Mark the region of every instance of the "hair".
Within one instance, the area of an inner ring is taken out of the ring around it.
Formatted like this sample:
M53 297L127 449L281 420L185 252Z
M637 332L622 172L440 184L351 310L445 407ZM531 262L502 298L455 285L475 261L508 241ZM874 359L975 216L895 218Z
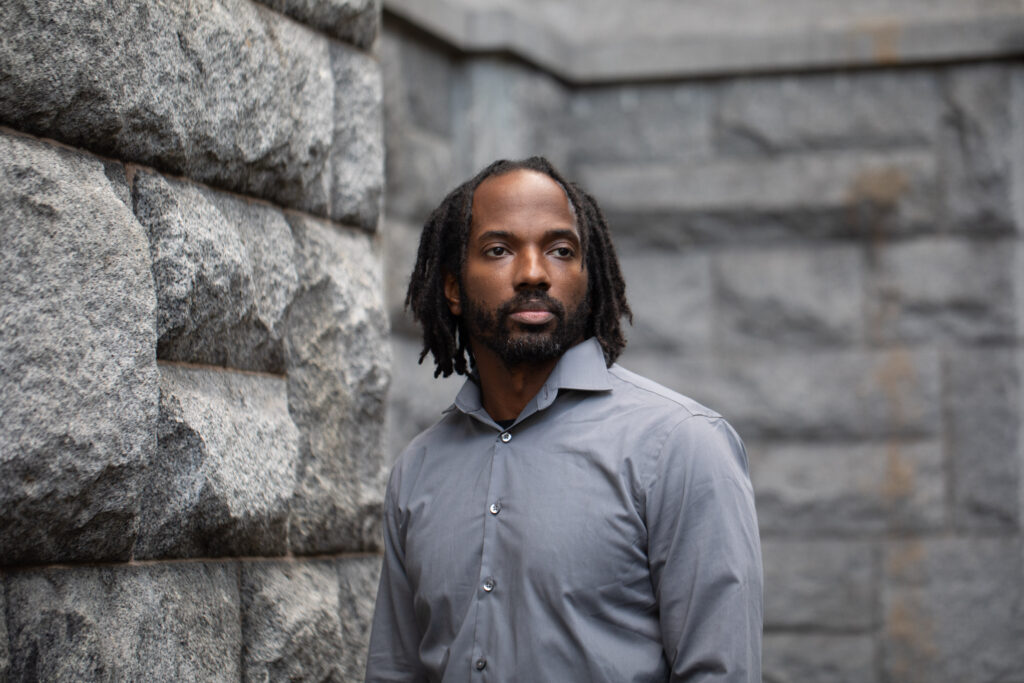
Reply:
M573 183L566 180L545 157L535 156L522 160L497 160L453 190L430 215L424 226L404 305L422 326L424 344L418 361L422 363L428 353L432 353L436 366L434 375L467 374L472 357L467 337L458 317L451 313L445 296L444 281L446 273L453 273L461 284L472 217L472 203L475 190L486 179L519 170L537 171L551 177L565 191L580 236L584 267L588 274L588 297L590 313L585 330L586 337L594 336L600 342L608 367L616 360L627 343L620 324L622 316L632 322L632 313L625 297L625 284L604 216L593 197Z

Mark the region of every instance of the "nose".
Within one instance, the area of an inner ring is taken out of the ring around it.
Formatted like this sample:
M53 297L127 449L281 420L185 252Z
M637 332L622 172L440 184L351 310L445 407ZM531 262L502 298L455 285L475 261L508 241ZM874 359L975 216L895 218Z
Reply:
M515 285L516 290L527 288L540 288L546 291L550 286L550 281L543 255L539 249L532 249L528 248L521 251L516 260Z

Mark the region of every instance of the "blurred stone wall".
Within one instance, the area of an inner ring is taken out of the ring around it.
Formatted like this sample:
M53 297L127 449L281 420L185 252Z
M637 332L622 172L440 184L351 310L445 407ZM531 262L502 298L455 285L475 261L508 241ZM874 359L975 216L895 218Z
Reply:
M0 314L0 681L111 681L360 680L376 579L383 457L382 432L389 368L378 218L384 180L380 70L373 50L381 13L376 0L198 0L194 2L7 0L0 6Z
M973 3L904 3L903 24L890 18L899 2L876 15L821 2L804 27L759 22L763 16L680 3L612 4L601 19L571 3L465 3L387 1L380 49L385 80L387 285L395 369L389 410L391 453L440 416L462 382L432 379L432 367L415 365L421 342L401 306L421 223L447 191L495 158L543 153L594 194L610 218L636 320L621 363L717 409L732 421L748 445L763 540L766 577L764 680L775 683L988 682L1020 680L1024 666L1024 546L1022 542L1022 324L1024 320L1024 18L1019 7L984 17ZM666 45L684 54L688 38L710 48L672 67L648 64L644 46ZM642 6L675 6L658 26L632 22ZM794 2L770 3L782 17L799 17ZM573 59L576 54L618 54L618 61Z

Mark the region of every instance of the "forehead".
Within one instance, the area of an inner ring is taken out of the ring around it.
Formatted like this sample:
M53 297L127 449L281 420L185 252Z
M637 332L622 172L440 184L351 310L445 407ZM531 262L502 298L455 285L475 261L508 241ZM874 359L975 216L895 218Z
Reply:
M533 170L520 169L487 178L476 189L473 195L471 234L484 227L510 229L522 224L534 227L575 229L575 218L568 198L562 187L548 175Z

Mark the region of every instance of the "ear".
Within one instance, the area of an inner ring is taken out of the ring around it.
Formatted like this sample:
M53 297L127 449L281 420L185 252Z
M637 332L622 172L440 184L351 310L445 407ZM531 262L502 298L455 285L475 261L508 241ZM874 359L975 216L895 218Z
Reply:
M447 270L444 274L444 285L445 297L448 303L450 312L455 316L461 315L461 308L460 289L458 279Z

